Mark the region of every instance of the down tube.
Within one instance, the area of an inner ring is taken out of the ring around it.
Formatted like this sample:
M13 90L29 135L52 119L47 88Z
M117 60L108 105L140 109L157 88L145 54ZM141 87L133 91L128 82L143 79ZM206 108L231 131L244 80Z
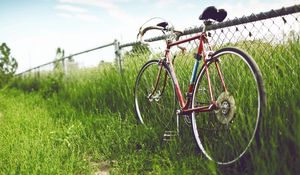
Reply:
M177 78L175 74L173 66L171 62L170 62L169 66L167 66L171 74L175 87L176 92L179 102L179 103L182 109L185 105L185 103L181 92Z

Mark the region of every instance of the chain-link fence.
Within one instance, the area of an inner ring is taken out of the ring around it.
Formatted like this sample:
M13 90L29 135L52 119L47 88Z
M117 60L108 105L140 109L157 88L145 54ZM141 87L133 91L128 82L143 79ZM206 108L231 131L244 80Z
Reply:
M234 19L212 25L208 28L209 40L214 50L225 47L237 47L247 52L257 63L262 73L267 97L267 114L262 116L261 139L261 145L252 151L255 156L249 155L242 163L246 163L262 174L299 174L299 168L300 146L299 142L300 114L300 97L299 93L300 83L300 5L288 7ZM122 75L115 70L111 71L112 66L107 66L109 70L98 74L90 70L85 77L80 70L73 80L66 81L68 76L58 79L51 77L53 81L47 83L51 88L41 88L43 96L48 97L53 91L58 92L62 99L68 99L73 106L80 109L87 109L91 111L99 112L108 110L119 115L127 117L133 115L133 89L136 77L143 64L149 59L158 59L164 56L165 47L164 36L159 36L146 40L151 41L147 47L136 42L121 44L117 41L96 48L58 59L54 62L50 62L18 74L21 76L32 75L39 75L43 73L48 73L54 70L58 62L66 74L81 68L79 64L81 59L89 59L92 55L96 55L94 66L102 62L106 48L111 53L110 57L115 59L115 63ZM180 49L174 47L171 51L176 74L182 91L186 92L194 64L194 55L199 44L198 39L181 45L188 49L183 54ZM241 96L246 107L253 108L251 102L254 92L246 83L242 85L238 82L245 82L242 75L243 71L239 65L235 64L239 69L232 71L235 67L229 64L232 69L228 70L230 79L225 83L232 83L235 87L244 86L243 91L238 91ZM186 29L181 37L182 40L202 31L202 27ZM35 85L30 85L26 90L31 91L35 89ZM102 72L101 64L95 69ZM64 82L63 88L57 87L61 84L60 80ZM36 82L37 86L44 86L43 83ZM172 109L164 104L164 109ZM205 91L204 87L198 89ZM68 61L71 56L73 61ZM212 119L214 117L202 117ZM223 147L223 143L217 144ZM153 138L148 141L153 142ZM191 142L186 142L189 146ZM186 149L186 145L181 147Z
M208 29L211 36L210 38L210 42L214 47L216 49L227 45L239 47L252 54L252 56L256 61L260 60L262 61L261 65L274 68L278 66L277 61L271 58L277 50L281 50L283 54L279 54L279 58L284 62L284 66L288 68L286 74L296 76L290 64L300 64L297 56L290 53L288 42L299 42L300 28L300 5L295 5L293 6L279 9L234 19L211 25ZM61 64L65 73L84 67L97 66L101 67L101 64L105 64L102 57L110 57L109 60L114 60L114 64L122 71L122 65L128 60L127 56L130 54L139 54L141 55L151 53L150 58L158 57L164 50L164 36L158 36L146 40L151 42L147 49L141 47L139 52L132 52L138 43L136 42L121 44L116 40L111 43L95 48L71 55L65 56L54 61L38 66L20 73L18 75L39 74L43 72L47 72L52 71L57 63ZM202 31L202 27L192 28L184 30L183 35L181 39L189 37L194 34ZM191 55L193 51L198 45L197 40L183 45ZM179 51L173 48L172 53L176 53ZM184 59L184 61L189 61L193 59ZM93 60L88 60L91 58L96 58ZM89 65L85 65L87 60Z
M264 78L268 94L273 95L277 95L271 88L276 85L276 88L290 87L295 92L297 88L294 82L300 80L299 77L300 57L300 43L299 39L300 33L300 5L297 5L270 11L225 21L225 22L214 24L208 27L209 40L215 51L225 46L237 47L245 51L254 58L261 70ZM137 73L146 59L158 59L164 55L165 44L164 40L165 36L159 36L145 40L151 43L146 47L137 47L138 42L119 45L122 51L122 61L124 61L124 69L129 61L131 69L134 64ZM171 51L173 56L176 56L175 66L175 70L181 89L186 90L189 82L194 63L194 55L199 44L199 40L195 40L181 45L187 49L186 54L181 54L181 50L175 47ZM184 30L180 39L184 39L192 36L202 31L202 27L197 28L192 28ZM139 57L133 62L129 60L135 57Z
M115 51L119 49L119 43L116 39L113 42L94 48L73 54L67 55L64 54L62 49L58 48L60 51L60 53L57 52L56 58L51 61L41 65L34 67L22 72L17 74L19 76L28 76L44 74L50 73L59 67L64 74L68 74L76 71L80 69L83 69L91 67L99 67L99 69L102 65L109 64L115 64L120 68L122 67L118 66L120 58L120 53Z

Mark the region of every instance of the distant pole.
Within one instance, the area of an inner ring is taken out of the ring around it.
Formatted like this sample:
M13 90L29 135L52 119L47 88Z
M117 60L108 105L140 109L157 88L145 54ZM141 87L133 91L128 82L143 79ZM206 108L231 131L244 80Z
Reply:
M40 78L40 67L39 67L36 69L37 73L37 77Z
M63 72L65 76L67 74L66 69L65 59L62 59L62 62Z
M122 75L122 66L121 55L120 44L118 40L116 39L114 40L115 52L115 61L116 63L119 67L119 71Z

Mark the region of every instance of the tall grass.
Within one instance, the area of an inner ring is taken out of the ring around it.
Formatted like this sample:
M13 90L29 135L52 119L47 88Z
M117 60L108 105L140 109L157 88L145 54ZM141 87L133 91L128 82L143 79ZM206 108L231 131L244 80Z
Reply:
M84 126L79 122L74 120L73 122L65 123L64 118L65 114L61 113L60 118L54 120L51 116L53 115L53 111L47 110L48 106L45 101L35 94L25 95L15 91L6 91L6 94L1 93L1 100L0 104L1 108L0 127L0 140L1 144L0 153L0 157L1 161L0 166L0 174L56 174L81 173L88 174L92 172L91 166L87 160L87 155L81 154L82 148L77 147L85 141L81 139L84 135Z
M184 132L176 143L167 144L158 139L151 137L151 131L137 124L133 109L133 88L137 74L142 65L147 59L148 55L127 55L122 76L115 67L108 65L99 69L81 70L57 80L55 75L39 75L39 79L33 76L18 79L12 86L27 92L34 92L30 97L37 93L44 97L46 103L57 102L51 105L56 110L55 120L62 120L67 124L77 120L83 123L84 143L80 143L78 147L82 154L88 156L94 162L107 160L111 162L111 171L118 173L136 173L140 174L149 173L162 174L241 174L300 174L300 154L300 95L299 91L300 87L300 46L300 42L298 38L285 44L272 45L255 41L248 41L236 43L237 47L244 48L257 62L263 74L267 96L267 111L262 120L260 146L252 146L248 155L238 163L227 167L220 167L204 158L195 147L189 127L185 127ZM193 63L191 58L192 53L188 53L188 59L183 56L178 56L175 61L176 71L183 92L187 89L187 84ZM71 116L62 115L71 109Z

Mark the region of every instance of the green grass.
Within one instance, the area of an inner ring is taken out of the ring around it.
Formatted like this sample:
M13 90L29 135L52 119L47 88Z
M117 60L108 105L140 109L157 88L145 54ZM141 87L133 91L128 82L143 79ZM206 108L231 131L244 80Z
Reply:
M103 164L109 167L110 171L117 174L130 173L160 172L177 173L184 173L198 171L196 168L205 169L206 162L203 162L181 148L177 148L178 144L170 145L154 144L144 128L123 118L119 115L114 113L109 113L98 115L81 113L72 107L62 103L55 97L45 100L40 95L32 94L24 94L18 91L6 91L6 94L1 94L1 119L0 140L3 144L1 148L0 155L1 159L0 170L1 174L89 174L99 171L103 168ZM192 166L191 160L200 163L196 166ZM189 154L192 159L187 158Z
M0 156L1 160L0 169L1 174L59 174L78 173L83 172L88 174L91 171L90 164L83 159L87 159L78 147L79 143L85 141L81 139L84 135L84 129L81 122L75 121L68 123L63 122L65 121L62 113L61 119L54 119L52 111L48 108L47 102L36 95L32 94L30 96L19 93L21 92L10 91L5 94L1 93L1 118L0 137L1 147Z
M147 129L137 124L133 109L133 89L136 76L147 56L126 55L123 75L121 76L116 68L109 66L96 69L81 70L67 76L40 74L39 77L31 76L16 80L11 86L17 90L4 90L1 94L0 141L3 145L0 154L1 158L0 169L1 174L48 174L90 174L104 168L103 164L109 166L110 173L121 174L299 174L300 154L300 96L299 92L300 86L300 52L299 39L284 45L273 45L248 41L236 43L237 47L244 48L257 62L263 74L268 100L267 113L263 117L260 147L252 146L249 154L237 164L224 167L218 166L204 158L196 148L189 127L185 127L184 132L174 143L163 143L160 138L153 138L151 129ZM193 65L193 60L177 56L175 65L182 90L186 89L190 71ZM188 54L190 58L192 54Z

